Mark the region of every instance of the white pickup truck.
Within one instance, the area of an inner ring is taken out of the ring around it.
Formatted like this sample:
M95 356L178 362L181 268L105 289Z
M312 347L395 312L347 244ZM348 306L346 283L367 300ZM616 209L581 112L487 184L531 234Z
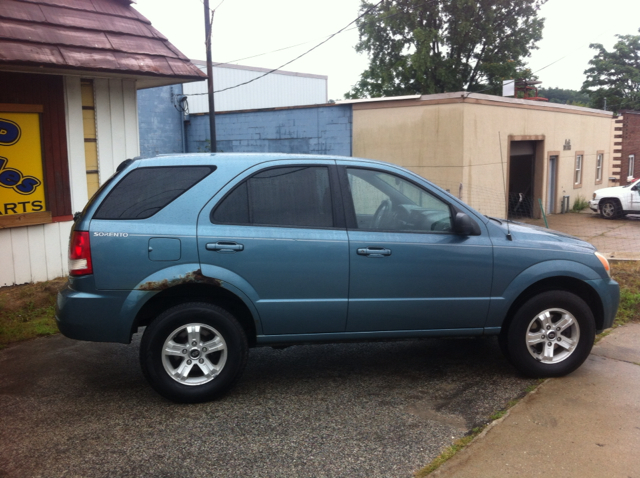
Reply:
M608 219L614 219L629 214L640 214L640 179L635 179L632 183L622 186L611 187L595 190L593 197L589 204L590 209L595 212L599 212L602 217Z

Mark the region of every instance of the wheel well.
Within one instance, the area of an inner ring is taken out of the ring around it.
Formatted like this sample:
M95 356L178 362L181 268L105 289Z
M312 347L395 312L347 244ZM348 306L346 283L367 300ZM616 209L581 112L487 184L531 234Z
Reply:
M518 296L509 309L502 326L501 333L508 334L508 329L512 319L517 310L527 301L534 296L544 292L553 290L570 292L578 296L585 301L593 312L597 331L602 330L604 322L604 311L602 303L596 291L590 286L583 281L572 277L562 276L544 279L530 286Z
M159 292L144 305L138 313L134 322L131 333L135 333L139 327L147 326L161 313L169 308L181 303L197 301L211 303L223 308L233 315L238 321L245 332L250 347L255 346L257 333L254 319L250 310L241 299L231 292L223 288L212 285L197 284L182 284Z
M600 204L604 202L605 201L612 201L616 202L621 208L621 202L619 198L615 197L603 197L605 198L601 198L598 204Z

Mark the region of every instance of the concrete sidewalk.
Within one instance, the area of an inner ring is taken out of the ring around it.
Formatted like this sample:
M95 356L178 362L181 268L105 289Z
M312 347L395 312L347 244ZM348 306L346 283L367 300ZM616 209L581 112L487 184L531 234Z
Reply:
M510 410L508 414L430 476L437 477L511 477L515 476L612 477L633 478L640 477L640 324L632 324L616 329L595 346L591 355L580 369L566 377L548 380Z

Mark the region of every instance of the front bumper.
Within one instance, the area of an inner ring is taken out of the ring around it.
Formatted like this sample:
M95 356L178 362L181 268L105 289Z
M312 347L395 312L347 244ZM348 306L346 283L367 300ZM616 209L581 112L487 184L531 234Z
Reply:
M597 333L599 333L606 329L612 327L614 319L617 313L620 299L620 289L618 283L612 279L604 280L587 281L597 292L602 302L603 312L603 320L602 327L598 327Z
M590 200L589 203L589 208L593 211L597 213L599 213L599 206L598 208L599 203L599 199L595 199L597 200Z

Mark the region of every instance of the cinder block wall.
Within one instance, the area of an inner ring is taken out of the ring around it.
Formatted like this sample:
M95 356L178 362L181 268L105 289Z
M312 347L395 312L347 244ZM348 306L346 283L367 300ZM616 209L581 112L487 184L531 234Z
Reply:
M217 150L223 152L271 152L351 156L352 138L352 110L350 105L330 105L305 108L293 108L244 112L224 112L216 115ZM188 152L202 152L210 150L209 133L209 115L192 115L186 128Z
M617 147L621 153L618 164L620 169L618 171L620 179L620 185L628 184L627 178L629 171L629 155L635 155L634 168L634 172L633 176L636 178L640 177L640 111L622 111L622 130L621 135L615 138L622 138L615 141L621 141ZM614 168L616 167L614 162Z
M140 144L140 155L145 156L150 156L158 154L182 153L182 115L174 106L172 95L182 95L182 85L169 86L138 90L138 109Z

